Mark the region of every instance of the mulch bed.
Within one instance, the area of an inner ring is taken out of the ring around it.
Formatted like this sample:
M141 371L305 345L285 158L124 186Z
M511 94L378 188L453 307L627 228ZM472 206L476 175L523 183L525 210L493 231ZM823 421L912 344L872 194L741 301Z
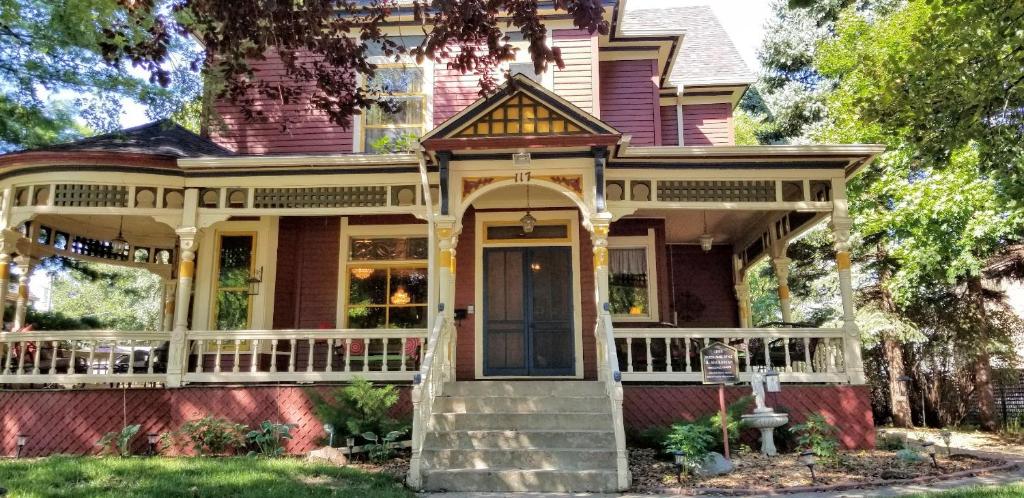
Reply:
M748 490L759 492L807 491L809 486L822 487L870 486L876 484L889 484L895 480L906 480L922 478L935 479L996 466L1002 462L961 454L946 455L944 451L937 455L939 468L934 468L927 456L922 454L924 461L908 462L900 459L891 451L871 450L842 453L839 462L833 465L819 463L815 468L816 479L812 484L807 467L799 463L795 454L787 454L769 458L749 451L733 455L734 470L727 475L702 477L683 477L682 488L693 494ZM633 481L633 491L644 493L678 493L680 489L673 465L661 459L654 449L631 449L629 458Z
M359 459L349 464L352 467L366 472L386 474L394 478L400 482L404 482L408 473L410 461L408 455L400 455L386 461L378 463L368 462Z

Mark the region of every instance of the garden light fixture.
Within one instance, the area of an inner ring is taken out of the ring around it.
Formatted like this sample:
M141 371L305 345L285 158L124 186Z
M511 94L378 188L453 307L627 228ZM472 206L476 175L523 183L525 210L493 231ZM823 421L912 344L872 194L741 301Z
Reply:
M329 440L328 447L333 447L334 444L335 430L334 426L331 424L324 424L323 427L325 433L328 434Z
M681 476L685 458L683 452L679 451L673 452L674 460L673 464L676 471L677 479L678 484L682 484Z
M947 449L947 456L951 456L951 448L952 432L948 430L944 430L939 433Z
M248 289L248 295L253 296L258 295L260 290L260 285L262 282L263 268L261 267L253 273L252 272L246 282Z
M156 446L159 439L159 435L155 433L148 433L147 436L147 441L149 449L149 455L153 457L156 453Z
M23 450L27 443L28 436L23 434L19 434L16 439L16 444L17 448L16 453L16 458L20 458Z
M804 465L808 467L811 475L811 483L815 482L816 478L814 468L816 464L816 457L815 453L811 450L807 450L800 453L799 458L799 462Z
M351 436L346 438L346 445L348 449L347 457L349 462L354 460L354 454L355 438Z
M776 370L769 370L764 374L766 390L767 392L776 393L781 391L781 384L779 374Z
M936 449L934 441L923 441L922 444L922 448L927 455L931 458L933 468L938 468L936 457Z

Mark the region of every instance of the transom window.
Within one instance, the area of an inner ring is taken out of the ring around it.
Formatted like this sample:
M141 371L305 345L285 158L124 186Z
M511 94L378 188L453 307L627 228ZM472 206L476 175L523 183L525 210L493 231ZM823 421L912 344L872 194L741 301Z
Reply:
M425 132L427 106L424 88L424 69L414 65L380 65L376 70L367 87L370 93L378 96L380 103L373 106L364 113L363 128L363 150L367 152L384 153L393 153L411 150L416 142Z
M391 237L387 238L354 238L350 240L350 251L347 268L348 280L346 315L348 328L363 329L408 328L427 328L427 314L428 276L427 269L427 239L423 237Z
M654 236L652 232L648 236L626 237L609 237L609 297L611 312L617 320L629 320L648 321L657 320L657 288L653 249L654 245Z

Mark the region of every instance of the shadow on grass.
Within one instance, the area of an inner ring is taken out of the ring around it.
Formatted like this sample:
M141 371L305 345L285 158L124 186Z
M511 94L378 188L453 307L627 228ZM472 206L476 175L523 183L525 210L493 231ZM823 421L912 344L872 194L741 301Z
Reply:
M315 497L407 498L415 496L388 475L370 474L356 469L311 463L291 458L270 459L241 457L227 458L115 458L55 456L47 458L0 461L0 486L6 487L12 498L147 497L185 497L189 498L228 497L262 498L294 496Z

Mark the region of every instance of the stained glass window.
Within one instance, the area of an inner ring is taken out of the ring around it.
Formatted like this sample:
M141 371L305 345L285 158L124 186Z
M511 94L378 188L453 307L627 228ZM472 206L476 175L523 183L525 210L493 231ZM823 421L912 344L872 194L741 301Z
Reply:
M516 95L469 126L460 131L456 136L463 137L515 135L560 135L585 133L580 127L544 105L525 95Z

